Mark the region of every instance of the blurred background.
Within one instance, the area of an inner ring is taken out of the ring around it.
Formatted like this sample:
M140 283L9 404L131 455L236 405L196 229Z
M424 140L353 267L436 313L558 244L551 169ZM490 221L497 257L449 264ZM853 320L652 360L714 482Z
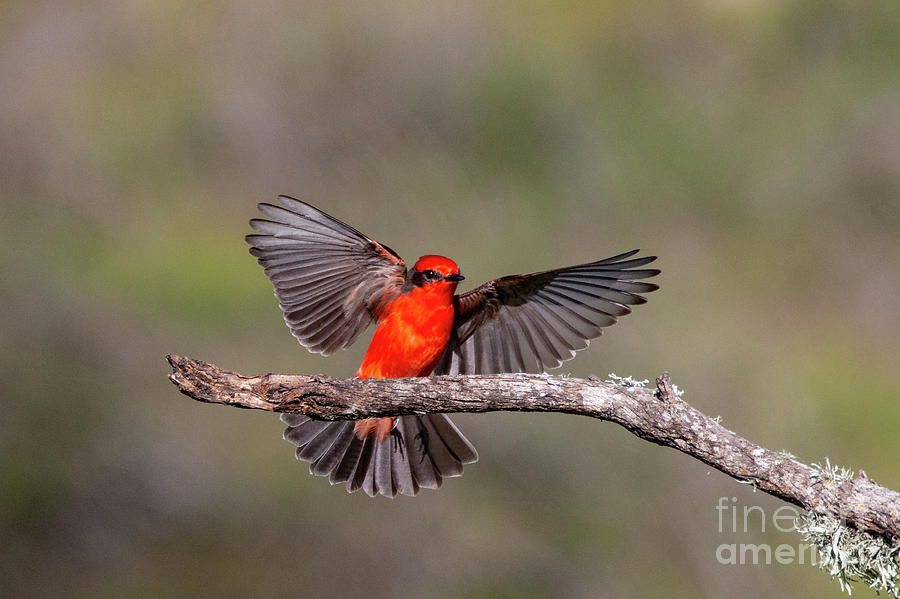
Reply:
M467 276L462 291L491 278L598 259L637 247L659 256L661 291L558 372L579 376L617 374L649 379L668 369L690 403L756 443L812 461L863 469L879 483L900 489L900 2L884 1L459 2L455 3L55 1L0 3L0 273L0 477L0 595L25 597L332 596L473 598L842 596L836 583L810 565L720 565L715 556L722 543L801 544L799 535L775 531L770 518L781 504L677 452L653 446L608 423L564 415L490 414L455 418L482 456L462 477L413 499L370 499L306 474L274 415L200 404L180 395L167 379L166 352L197 357L240 372L354 373L366 343L326 359L304 351L286 330L269 284L242 240L257 203L284 193L300 197L388 244L409 260L430 252L452 255ZM769 518L764 531L756 514L744 529L742 509L759 505ZM716 505L739 510L737 527Z

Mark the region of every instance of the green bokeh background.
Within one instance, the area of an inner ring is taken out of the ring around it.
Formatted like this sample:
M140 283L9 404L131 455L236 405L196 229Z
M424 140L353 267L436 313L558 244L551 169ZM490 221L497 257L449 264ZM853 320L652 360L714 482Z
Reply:
M453 256L471 282L605 257L637 246L659 256L661 291L560 371L577 376L619 374L650 378L667 369L693 405L764 446L860 469L887 487L900 486L900 2L887 1L459 2L454 3L49 1L0 3L0 302L0 594L12 597L335 596L468 598L841 596L836 584L810 565L720 565L714 556L720 543L800 544L799 536L772 530L771 516L780 503L671 450L654 447L609 424L562 415L493 414L457 417L482 459L439 491L391 501L349 494L305 473L272 415L199 404L179 395L167 379L166 352L190 355L247 373L275 371L352 375L365 343L327 359L306 353L285 330L269 285L242 240L257 204L282 192L301 197L383 241L409 259L431 252ZM736 507L762 506L770 520L764 533L756 520L720 531L715 507L723 496Z

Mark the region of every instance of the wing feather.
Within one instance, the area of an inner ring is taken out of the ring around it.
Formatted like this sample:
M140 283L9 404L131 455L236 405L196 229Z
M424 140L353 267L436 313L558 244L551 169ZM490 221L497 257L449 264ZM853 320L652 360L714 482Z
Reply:
M303 202L286 196L278 196L278 205L266 203L259 204L260 213L266 218L251 219L250 224L255 233L246 237L252 255L256 257L272 283L287 326L302 345L313 352L327 355L349 346L372 320L378 307L398 294L405 280L406 265L393 250L369 238L350 226Z

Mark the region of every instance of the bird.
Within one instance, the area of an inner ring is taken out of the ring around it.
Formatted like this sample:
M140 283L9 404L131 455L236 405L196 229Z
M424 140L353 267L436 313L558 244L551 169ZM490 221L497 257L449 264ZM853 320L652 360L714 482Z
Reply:
M460 295L456 287L464 278L456 262L439 254L422 255L410 269L394 250L307 203L281 194L274 203L257 204L262 217L249 220L253 232L245 238L272 285L287 327L305 349L326 356L347 347L374 322L375 331L356 375L359 379L507 373L538 373L557 368L637 305L647 302L643 295L659 288L643 280L660 274L658 269L643 268L657 256L636 257L639 249L580 265L494 279ZM350 421L322 421L301 414L281 413L285 439L296 446L296 459L308 462L311 474L328 477L331 484L344 484L349 493L362 489L368 496L416 495L421 488L438 489L445 478L460 476L464 466L479 459L474 446L445 414L421 414Z

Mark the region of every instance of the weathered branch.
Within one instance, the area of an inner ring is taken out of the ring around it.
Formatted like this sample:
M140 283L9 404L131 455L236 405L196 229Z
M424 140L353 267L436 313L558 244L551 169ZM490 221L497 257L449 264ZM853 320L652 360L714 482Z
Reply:
M890 542L900 541L900 493L875 484L862 471L852 481L830 476L783 453L774 452L746 440L676 397L667 373L657 379L657 389L620 386L592 378L588 380L544 375L508 374L499 375L367 380L330 378L325 376L269 374L250 377L231 372L205 362L172 355L166 357L174 370L170 377L181 392L199 401L279 412L302 413L319 419L336 420L435 412L472 412L507 411L558 412L583 415L617 423L642 439L681 451L742 482L805 509L844 520L851 526L880 535Z

